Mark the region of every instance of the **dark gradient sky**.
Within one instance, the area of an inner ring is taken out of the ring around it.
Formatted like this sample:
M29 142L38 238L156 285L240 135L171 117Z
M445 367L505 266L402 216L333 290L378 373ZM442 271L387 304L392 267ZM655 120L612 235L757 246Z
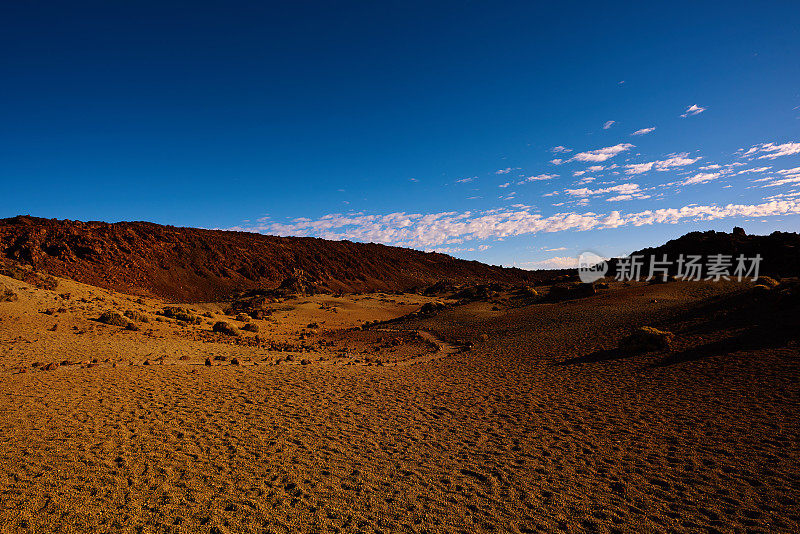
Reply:
M146 220L186 226L231 227L382 241L443 250L493 263L538 262L555 255L545 249L565 248L561 257L592 246L614 254L695 229L745 224L758 231L798 228L795 181L782 183L800 163L791 145L800 141L800 8L796 2L547 2L70 2L4 2L0 8L0 147L0 217L22 213L67 219ZM741 216L749 210L732 210L711 220L683 217L674 224L597 224L588 231L558 224L514 231L486 216L522 212L547 219L558 214L630 214L688 206L754 206L777 201L790 202L767 216ZM563 157L622 144L634 144L605 161L578 160L554 166L552 146L571 148ZM666 160L677 154L695 163L631 175L626 165ZM685 183L694 176L714 173L713 164L724 167L717 177ZM352 213L368 217L346 221L324 215ZM574 175L596 163L606 168L592 175ZM420 217L441 213L433 219L448 222L433 228ZM705 108L701 114L680 117L692 104ZM763 142L789 146L780 150L763 150ZM747 158L736 150L762 147ZM634 131L652 127L654 132L632 137ZM525 180L543 174L558 176L541 180ZM393 213L421 215L406 219Z

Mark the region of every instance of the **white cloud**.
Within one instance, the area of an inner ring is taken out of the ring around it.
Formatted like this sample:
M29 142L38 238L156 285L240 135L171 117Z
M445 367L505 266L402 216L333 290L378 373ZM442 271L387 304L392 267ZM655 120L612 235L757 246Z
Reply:
M640 129L630 134L633 136L637 136L644 135L648 134L652 132L657 128L655 127L651 127L647 128Z
M600 195L608 193L619 193L627 195L642 195L641 190L639 185L634 183L627 183L614 186L592 190L587 188L573 189L566 189L565 193L571 196L586 197Z
M762 173L767 171L773 167L767 166L769 167L763 167L747 169L737 172L736 175L738 175L750 173Z
M573 150L560 145L552 148L551 147L551 152L555 154L560 153L567 153L572 151Z
M501 184L497 187L503 188L506 188L510 186L511 184L511 182L507 182L503 184Z
M547 252L553 252L567 250L567 247L559 247L557 248L553 248L543 249Z
M550 180L558 177L560 175L554 174L542 174L538 175L535 175L527 177L517 183L520 185L530 182L537 181L541 181Z
M695 104L686 109L686 111L680 116L684 118L691 116L697 115L705 111L708 108L701 107Z
M773 187L790 184L800 183L800 175L795 175L793 176L789 176L785 178L774 180L771 181L762 187Z
M651 171L655 163L656 162L645 162L647 163L634 164L626 165L626 174L632 174L630 175L641 174Z
M672 156L664 160L660 160L646 163L626 165L626 174L632 175L645 173L654 169L658 171L666 171L674 167L677 167L690 165L702 159L701 157L692 158L688 157L688 153L680 153Z
M531 270L546 269L569 269L578 267L578 258L565 256L563 257L554 257L544 260L524 262L518 265Z
M601 162L605 161L615 156L620 153L628 150L634 147L635 145L628 143L621 143L616 145L599 149L577 153L569 161Z
M637 199L646 199L651 197L649 195L641 194L635 195L628 194L624 195L620 195L608 198L606 201L610 202L627 201Z
M602 127L605 130L610 129L616 121L610 120L604 123Z
M693 176L682 181L680 184L685 185L691 185L695 184L704 183L715 180L720 177L721 173L698 173Z
M498 175L502 175L510 173L513 169L509 167L508 168L502 169L500 169L494 172L494 174Z
M556 158L557 159L550 160L550 164L551 163L555 165L560 165L563 161L562 159Z
M458 180L457 179L455 183L470 183L474 181L476 177L469 177L467 178L463 178Z
M743 156L751 156L757 153L764 153L758 157L758 159L773 159L784 156L800 154L800 142L790 142L782 144L768 143L755 146L744 152Z

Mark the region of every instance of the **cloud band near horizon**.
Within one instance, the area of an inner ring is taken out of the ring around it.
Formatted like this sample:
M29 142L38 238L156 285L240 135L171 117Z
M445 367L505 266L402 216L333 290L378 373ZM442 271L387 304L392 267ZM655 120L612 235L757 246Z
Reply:
M334 240L351 240L430 250L440 249L444 246L479 240L495 239L544 232L579 231L659 224L675 224L682 221L707 221L735 217L768 217L800 213L800 200L775 200L759 204L689 205L678 208L666 208L622 214L619 210L606 213L578 212L559 213L545 217L525 205L511 209L494 209L477 212L445 212L429 214L417 214L400 212L384 215L359 213L349 214L329 214L317 219L299 218L287 223L265 221L255 226L235 226L226 230L303 237L315 237Z

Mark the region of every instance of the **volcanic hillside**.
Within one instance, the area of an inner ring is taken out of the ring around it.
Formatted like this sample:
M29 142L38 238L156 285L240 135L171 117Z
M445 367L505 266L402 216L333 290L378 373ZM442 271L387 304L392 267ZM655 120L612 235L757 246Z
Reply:
M733 269L736 265L736 259L740 254L747 258L754 258L757 254L762 258L759 267L760 274L779 277L796 276L800 275L800 234L791 232L782 232L776 231L768 235L748 235L741 227L735 227L731 233L713 231L691 232L657 247L643 249L631 254L645 258L648 263L651 257L661 260L666 253L668 261L672 262L671 272L675 272L677 267L675 263L679 255L702 255L706 261L708 257L721 254L732 257ZM617 260L613 258L610 262L612 274L616 268Z
M441 281L466 282L489 281L511 283L526 283L535 274L519 269L509 269L458 259L445 255L389 246L307 238L279 237L249 233L172 227L143 222L108 223L42 219L28 216L0 219L0 262L15 262L47 273L114 290L152 295L182 301L210 301L224 299L234 293L246 290L275 288L286 280L302 276L303 282L320 289L330 291L404 290Z

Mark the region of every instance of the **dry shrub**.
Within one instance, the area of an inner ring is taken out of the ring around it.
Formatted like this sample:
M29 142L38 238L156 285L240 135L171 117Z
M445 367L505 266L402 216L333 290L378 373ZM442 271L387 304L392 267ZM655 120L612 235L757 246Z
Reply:
M160 314L165 317L192 324L201 324L202 320L201 318L180 307L170 306L166 306Z
M98 321L104 324L115 326L126 327L130 324L133 324L129 320L117 312L109 310L102 313L98 319Z
M10 289L4 286L0 287L0 302L13 302L18 300L18 297L16 293Z
M662 331L652 327L645 326L639 328L631 334L622 339L619 343L619 349L628 352L649 352L669 348L674 337L673 333L666 331Z
M124 316L134 321L145 323L149 323L149 319L146 314L135 310L127 310L124 312Z
M215 332L223 334L232 336L236 336L239 334L236 328L230 324L224 321L218 321L213 325L212 330Z

